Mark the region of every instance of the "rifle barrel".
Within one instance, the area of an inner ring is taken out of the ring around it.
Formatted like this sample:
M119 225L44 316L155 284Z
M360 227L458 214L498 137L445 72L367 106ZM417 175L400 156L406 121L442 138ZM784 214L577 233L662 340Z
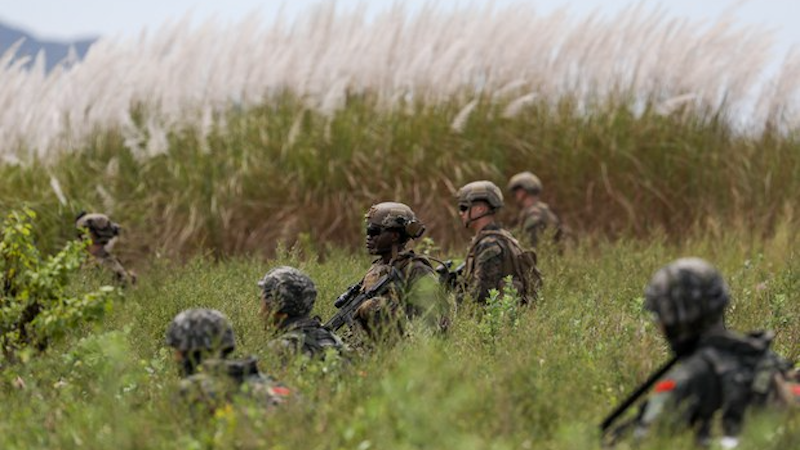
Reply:
M679 359L679 356L674 356L655 372L634 392L621 404L600 424L602 434L606 432L616 420L620 416L644 394L677 363Z

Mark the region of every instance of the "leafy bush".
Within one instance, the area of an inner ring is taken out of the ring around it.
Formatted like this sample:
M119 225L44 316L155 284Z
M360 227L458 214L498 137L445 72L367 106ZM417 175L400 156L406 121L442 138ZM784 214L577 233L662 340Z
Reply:
M4 220L0 245L0 346L2 353L0 361L26 361L32 350L44 350L50 342L62 337L78 324L99 321L110 307L112 295L116 292L113 287L104 286L95 291L75 296L68 294L66 288L73 274L80 268L86 257L86 242L74 241L67 243L65 247L55 255L44 258L36 246L33 237L33 224L36 214L29 209L10 212Z
M519 323L520 313L520 304L521 300L517 290L512 283L512 278L509 274L504 281L505 285L502 295L497 289L492 289L486 303L478 328L481 335L485 342L493 344L499 335L506 331L511 331L515 330Z

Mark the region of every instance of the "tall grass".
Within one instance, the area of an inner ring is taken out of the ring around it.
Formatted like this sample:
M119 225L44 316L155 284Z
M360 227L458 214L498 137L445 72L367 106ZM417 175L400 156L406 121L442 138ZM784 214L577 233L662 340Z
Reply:
M42 239L55 244L75 234L70 224L80 208L107 212L125 227L120 250L134 253L189 254L203 250L222 256L245 252L273 255L278 242L305 242L323 252L326 244L360 246L363 238L363 215L372 203L389 200L407 202L428 226L429 235L446 247L464 247L469 237L458 222L452 195L461 184L485 177L504 187L508 176L525 169L535 171L544 181L544 197L581 240L592 236L647 236L662 230L675 240L694 229L740 229L767 236L781 218L795 220L800 190L800 146L795 138L768 133L759 137L736 135L725 123L645 112L638 116L619 106L586 115L573 112L569 104L554 109L544 103L532 103L513 118L502 117L503 106L481 97L458 133L450 127L461 108L457 102L434 106L411 102L412 114L381 110L372 96L350 96L346 106L330 116L306 109L302 100L288 93L279 99L248 111L232 112L201 142L193 132L176 130L168 136L169 153L141 160L124 147L124 137L114 132L101 132L79 153L57 157L47 165L0 166L0 207L11 207L27 201L40 213ZM516 211L509 203L502 218L508 222ZM54 179L65 202L54 191Z
M0 154L7 161L52 161L53 155L80 151L94 139L98 130L116 129L124 138L125 145L136 157L152 157L169 151L169 135L190 126L204 145L219 114L225 115L232 107L249 108L271 102L288 90L303 100L304 106L328 115L344 107L351 95L373 95L381 109L403 109L410 103L467 105L475 97L509 102L508 116L533 97L545 104L564 106L563 99L571 98L570 108L589 113L610 103L640 111L650 107L662 113L689 111L740 125L756 133L764 129L797 130L800 56L789 52L781 69L772 75L766 71L774 57L770 32L735 24L732 14L710 23L672 17L663 9L635 5L615 15L571 15L562 10L542 15L530 6L517 5L504 8L472 6L444 12L431 3L413 15L399 6L368 17L363 11L338 11L333 3L323 3L289 23L281 19L266 25L257 14L229 27L212 20L193 28L188 18L131 39L101 39L82 62L73 62L46 75L42 58L28 71L23 60L13 62L13 48L0 59Z
M800 286L797 237L785 223L773 239L752 238L752 234L727 231L715 236L697 232L674 244L665 239L608 241L576 247L560 257L545 251L541 264L547 280L536 307L524 313L516 329L505 328L489 343L479 334L477 315L462 307L446 339L420 335L339 368L336 364L282 367L266 344L271 335L258 320L257 279L270 268L283 263L299 266L316 280L320 296L315 312L327 318L333 311L332 299L366 270L370 257L333 250L325 263L296 252L280 252L274 260L238 259L217 263L201 257L181 266L162 259L152 261L138 288L129 291L100 328L75 330L66 342L29 364L0 372L4 414L0 422L0 443L4 449L63 448L372 448L599 449L596 426L610 409L669 356L667 349L642 307L642 291L653 270L683 254L703 256L718 265L731 285L733 299L728 322L734 329L772 328L778 333L774 348L789 358L800 358L800 304L792 299ZM261 367L300 393L300 402L267 416L243 407L207 420L193 417L175 400L177 369L162 340L169 320L183 308L200 306L221 309L232 321L239 345L237 355L254 354L261 358ZM775 449L795 448L800 429L796 416L749 419L742 448ZM679 434L641 448L683 448L692 438ZM83 290L101 281L89 272L74 288Z

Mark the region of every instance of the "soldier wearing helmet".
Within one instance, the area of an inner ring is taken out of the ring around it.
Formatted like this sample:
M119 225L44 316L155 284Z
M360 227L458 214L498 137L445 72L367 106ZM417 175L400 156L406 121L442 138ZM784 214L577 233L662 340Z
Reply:
M398 329L402 333L404 328L402 322L409 319L421 317L424 323L437 326L443 326L446 315L444 301L439 291L438 281L430 261L425 257L406 249L407 242L422 236L426 228L410 207L402 203L392 202L384 202L373 205L365 215L366 229L366 247L369 253L377 257L361 282L360 292L367 292L387 274L396 279L391 283L387 294L370 299L363 303L354 316L357 321L370 336L375 337L389 329Z
M82 211L77 217L75 225L79 232L79 237L83 239L87 239L91 241L89 245L88 250L98 264L104 266L114 273L115 280L122 285L136 284L136 276L134 272L126 270L117 257L110 252L116 241L120 231L120 226L116 223L112 222L106 215L95 213L88 214Z
M536 295L536 290L541 281L540 276L536 268L535 254L531 251L523 249L511 233L504 229L496 222L495 215L504 204L502 192L495 184L489 181L476 181L464 185L456 194L460 218L463 225L475 234L465 260L465 267L460 289L461 295L468 294L477 302L484 303L492 289L503 290L505 277L511 276L513 285L521 297L522 302L526 303Z
M270 348L277 350L285 359L300 353L312 358L324 356L326 351L330 349L340 352L344 349L341 339L333 333L322 326L319 317L310 317L316 299L317 293L314 283L306 274L293 267L281 266L271 270L257 283L261 290L261 315L268 322L276 326L281 335L270 343Z
M260 372L254 358L235 360L228 358L235 348L235 337L233 329L225 316L215 309L189 309L178 314L170 324L166 332L166 344L174 349L176 359L180 365L182 379L180 385L181 396L188 402L196 406L204 406L208 411L212 412L230 402L239 394L245 394L252 401L269 408L284 402L289 393L288 389Z
M541 201L542 184L538 177L529 171L515 174L508 183L508 189L520 211L517 220L516 225L530 241L531 245L537 246L539 237L544 230L549 229L554 230L553 238L556 242L560 241L564 233L560 221L547 204Z
M654 425L661 424L668 433L681 428L693 430L699 444L711 445L714 417L720 417L723 449L737 446L746 411L772 403L797 403L786 378L790 365L769 349L772 338L772 333L760 332L743 335L727 330L724 325L724 312L730 301L729 289L719 272L710 263L698 258L683 258L668 264L655 273L646 289L644 308L652 314L679 362L666 376L655 385L654 393L645 404L635 422L635 434L641 439Z

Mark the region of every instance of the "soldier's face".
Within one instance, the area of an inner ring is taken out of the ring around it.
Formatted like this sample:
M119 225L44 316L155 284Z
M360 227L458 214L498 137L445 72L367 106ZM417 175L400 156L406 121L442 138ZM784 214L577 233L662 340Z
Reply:
M522 204L528 195L526 191L522 188L518 188L513 191L514 198L517 205L522 205Z
M471 205L466 203L459 203L458 208L459 216L461 221L464 226L468 226L467 225L469 221L469 212L471 208Z
M399 239L399 234L395 231L371 224L367 227L366 234L366 247L369 253L373 255L382 255L391 252L394 245L396 245Z

